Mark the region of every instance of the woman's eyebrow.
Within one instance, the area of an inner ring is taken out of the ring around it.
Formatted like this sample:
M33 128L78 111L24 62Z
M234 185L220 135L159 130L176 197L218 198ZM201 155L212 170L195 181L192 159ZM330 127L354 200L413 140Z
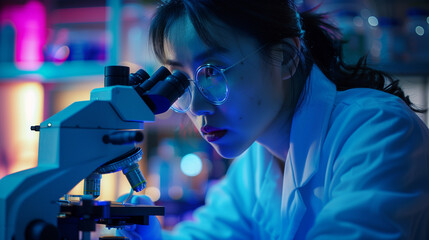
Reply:
M172 60L168 59L167 59L165 63L165 65L167 65L179 67L183 67L183 64L177 61Z
M221 47L213 47L199 54L194 58L194 62L199 63L197 62L201 62L205 59L210 58L221 53L225 53L229 52L228 49ZM178 61L175 60L167 59L165 63L167 65L179 67L184 67L184 65Z
M218 46L220 47L213 47L199 54L194 58L194 62L201 62L205 59L210 58L220 53L227 53L228 51L228 49Z

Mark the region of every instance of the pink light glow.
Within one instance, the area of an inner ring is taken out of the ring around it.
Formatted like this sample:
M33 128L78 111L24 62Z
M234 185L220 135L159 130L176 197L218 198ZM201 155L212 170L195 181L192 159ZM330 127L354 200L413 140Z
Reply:
M60 46L56 51L54 55L54 59L53 59L55 64L58 65L59 65L65 62L68 57L70 53L70 50L68 46Z
M107 7L87 7L85 8L78 8L58 9L54 10L50 16L50 20L52 24L65 23L78 23L101 22L106 22L106 17Z
M16 31L16 38L15 63L18 68L24 70L35 70L39 69L43 62L43 47L46 42L46 14L45 7L39 1L30 1L24 5L6 7L1 11L0 25L11 21Z

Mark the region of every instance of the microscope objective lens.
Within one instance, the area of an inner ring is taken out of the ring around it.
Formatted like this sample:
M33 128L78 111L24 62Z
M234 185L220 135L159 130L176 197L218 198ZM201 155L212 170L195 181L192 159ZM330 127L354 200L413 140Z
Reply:
M88 176L89 177L85 178L84 185L84 195L92 195L94 199L100 196L100 182L102 177L101 174L95 172Z
M139 168L139 164L135 163L122 170L124 175L125 174L131 186L134 191L139 192L145 188L146 186L146 181L142 173Z

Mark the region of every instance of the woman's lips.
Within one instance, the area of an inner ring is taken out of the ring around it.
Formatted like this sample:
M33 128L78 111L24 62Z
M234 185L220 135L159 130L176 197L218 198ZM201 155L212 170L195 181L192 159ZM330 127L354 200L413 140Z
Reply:
M203 135L208 142L212 142L216 141L224 136L227 132L227 130L223 129L216 128L211 126L205 126L201 128L201 133L202 131Z

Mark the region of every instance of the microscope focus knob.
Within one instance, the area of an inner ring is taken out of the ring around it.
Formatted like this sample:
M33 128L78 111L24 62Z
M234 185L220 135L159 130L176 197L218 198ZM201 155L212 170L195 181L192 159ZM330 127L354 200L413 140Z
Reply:
M111 134L104 135L102 139L105 144L109 143L114 145L118 145L129 144L143 141L144 137L143 133L140 131L118 131L120 132L109 133Z
M58 240L59 238L59 232L56 226L53 225L42 220L35 220L28 224L28 225L26 229L26 240Z

